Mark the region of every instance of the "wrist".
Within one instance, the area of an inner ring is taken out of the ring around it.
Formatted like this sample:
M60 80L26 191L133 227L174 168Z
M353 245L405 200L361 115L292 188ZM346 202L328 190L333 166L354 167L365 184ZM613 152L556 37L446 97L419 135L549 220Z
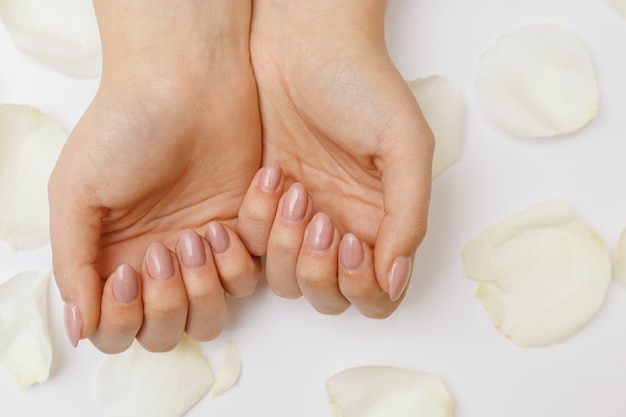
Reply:
M384 38L384 23L387 0L343 0L339 2L335 0L254 0L255 15L253 23L253 30L255 34L279 38L289 37L291 32L296 39L315 37L333 37L339 35L348 34L352 36L366 36L375 41Z
M228 58L236 59L240 56L248 54L249 47L248 43L251 12L251 0L185 0L173 2L169 0L143 0L128 2L122 2L107 0L93 0L101 36L103 55L103 78L122 72L147 76L180 72L182 67L189 75L196 71L205 72L211 61L220 50L229 50Z

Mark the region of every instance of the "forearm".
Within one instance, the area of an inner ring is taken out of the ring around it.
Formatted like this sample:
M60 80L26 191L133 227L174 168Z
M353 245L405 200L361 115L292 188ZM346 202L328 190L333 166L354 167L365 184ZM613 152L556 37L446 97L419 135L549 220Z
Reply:
M284 0L253 0L254 15L253 30L258 34L261 29L264 36L282 36L286 30L292 28L297 32L300 39L310 36L334 36L338 33L347 33L366 36L374 42L384 39L384 23L387 1L383 0Z
M116 71L120 66L136 68L149 74L155 70L167 71L183 67L192 72L197 62L206 62L212 55L220 52L211 47L219 42L221 47L227 42L233 47L247 50L251 11L251 0L141 0L129 2L123 2L112 0L93 0L101 36L103 51L103 78Z

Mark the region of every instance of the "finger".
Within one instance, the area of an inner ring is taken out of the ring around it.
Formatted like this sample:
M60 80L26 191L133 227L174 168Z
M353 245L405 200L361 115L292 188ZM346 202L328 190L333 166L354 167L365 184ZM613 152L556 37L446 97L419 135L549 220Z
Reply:
M91 336L99 323L102 291L102 281L96 266L101 223L103 211L97 207L88 193L71 189L73 172L66 173L67 168L56 168L49 183L50 231L54 276L62 298L65 302L64 319L67 334L72 345L77 346L79 339ZM65 167L69 165L59 162L57 166Z
M141 282L137 273L129 265L121 265L111 275L104 286L102 298L101 312L99 325L90 337L91 342L102 352L111 354L125 351L133 342L142 324L143 318L143 306L141 294Z
M172 253L160 241L150 244L146 252L142 275L144 318L142 326L137 336L137 340L149 351L162 352L172 350L182 338L186 323L188 303L185 290L178 263Z
M416 250L426 233L428 210L430 198L433 145L434 141L430 130L417 106L415 112L417 117L405 126L395 126L385 133L393 137L385 142L394 142L396 146L388 146L377 161L378 169L382 172L383 194L385 215L382 220L376 238L374 264L377 278L381 287L394 301L399 299L407 287L412 268L412 261ZM398 140L398 138L408 138L408 140Z
M177 251L180 261L181 273L187 296L188 306L186 329L187 334L193 338L202 341L211 340L219 336L225 325L228 318L228 307L226 302L225 293L220 281L218 273L211 254L208 242L192 230L186 230L181 233L177 247Z
M278 162L273 161L258 171L245 195L238 215L237 226L237 232L250 253L255 256L264 256L267 252L267 244L271 228L276 214L278 203L283 191L284 177Z
M355 235L348 233L341 240L339 247L339 262L338 281L341 292L364 316L375 318L384 318L390 315L397 307L399 301L392 301L388 295L381 287L374 273L373 256L370 247L358 239Z
M316 213L306 228L303 244L297 262L296 272L298 285L303 294L315 309L324 314L340 314L350 306L349 302L341 293L338 282L337 255L340 237L339 232L325 213Z
M301 183L294 183L280 199L277 213L272 226L268 243L266 262L266 277L269 285L276 294L282 297L291 298L299 297L302 293L298 285L296 274L297 260L303 240L305 228L312 215L312 200Z
M215 221L208 223L206 230L206 237L212 249L212 254L222 286L228 293L235 297L243 297L252 293L256 287L261 270L260 260L250 255L245 246L236 233L230 228Z

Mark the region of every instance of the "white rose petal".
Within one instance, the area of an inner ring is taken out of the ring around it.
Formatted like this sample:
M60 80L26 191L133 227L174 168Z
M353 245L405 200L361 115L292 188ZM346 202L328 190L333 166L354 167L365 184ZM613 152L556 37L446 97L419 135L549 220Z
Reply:
M239 379L242 369L242 363L241 354L238 346L233 340L228 340L225 345L223 358L221 363L221 367L211 391L213 398L221 394L233 386Z
M47 184L55 163L67 138L67 134L57 122L33 107L6 104L0 106L0 239L6 241L13 250L29 250L49 242L49 216Z
M480 58L475 84L475 89L478 102L488 119L503 130L520 137L548 137L571 132L581 128L597 115L599 103L599 95L593 63L586 47L576 34L570 30L549 24L540 24L522 28L500 37Z
M439 377L429 374L401 368L380 366L363 366L349 369L341 372L328 379L326 383L326 388L334 417L449 417L453 416L454 402L449 392Z
M435 136L435 147L432 173L433 177L440 173L461 156L465 131L466 117L466 106L464 94L460 88L450 80L440 76L432 76L422 79L417 79L408 83L422 110L427 121Z
M619 14L626 18L626 0L609 0L609 2Z
M0 286L0 364L15 376L18 386L24 388L36 383L42 383L48 379L52 360L52 348L48 329L47 298L50 275L50 271L25 271L15 276Z
M626 284L626 227L620 235L619 240L617 245L616 256L616 272L618 277Z
M75 78L94 78L100 75L102 61L100 39L96 18L92 2L87 0L0 0L0 17L4 22L16 46L24 52L44 64Z
M576 215L567 203L555 201L546 201L525 210L487 229L464 247L462 260L466 276L481 283L476 293L491 318L496 328L515 343L522 346L540 346L562 341L578 331L592 319L603 303L612 276L610 252L600 237Z
M101 408L105 417L149 416L154 417L172 417L181 416L209 391L214 381L214 374L196 342L185 335L178 346L171 351L163 353L153 353L146 350L136 341L129 349L120 354L108 356L100 367L97 378L97 392Z

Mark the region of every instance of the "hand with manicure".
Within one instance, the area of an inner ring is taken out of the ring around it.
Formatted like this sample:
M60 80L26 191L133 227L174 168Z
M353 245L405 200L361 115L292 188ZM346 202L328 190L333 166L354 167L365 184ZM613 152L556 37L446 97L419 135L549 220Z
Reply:
M102 81L95 99L73 131L50 180L51 238L56 279L65 303L65 323L72 345L87 337L103 352L121 352L136 339L151 351L172 350L185 332L202 341L218 336L228 320L227 294L244 297L254 290L260 271L259 256L266 255L266 277L271 288L280 296L292 298L304 295L319 312L337 315L353 304L366 316L382 318L394 312L404 295L411 275L414 254L426 231L433 143L431 133L412 94L387 55L383 33L385 2L377 0L313 1L307 0L189 0L174 9L164 0L122 6L103 0L94 0L105 54Z

